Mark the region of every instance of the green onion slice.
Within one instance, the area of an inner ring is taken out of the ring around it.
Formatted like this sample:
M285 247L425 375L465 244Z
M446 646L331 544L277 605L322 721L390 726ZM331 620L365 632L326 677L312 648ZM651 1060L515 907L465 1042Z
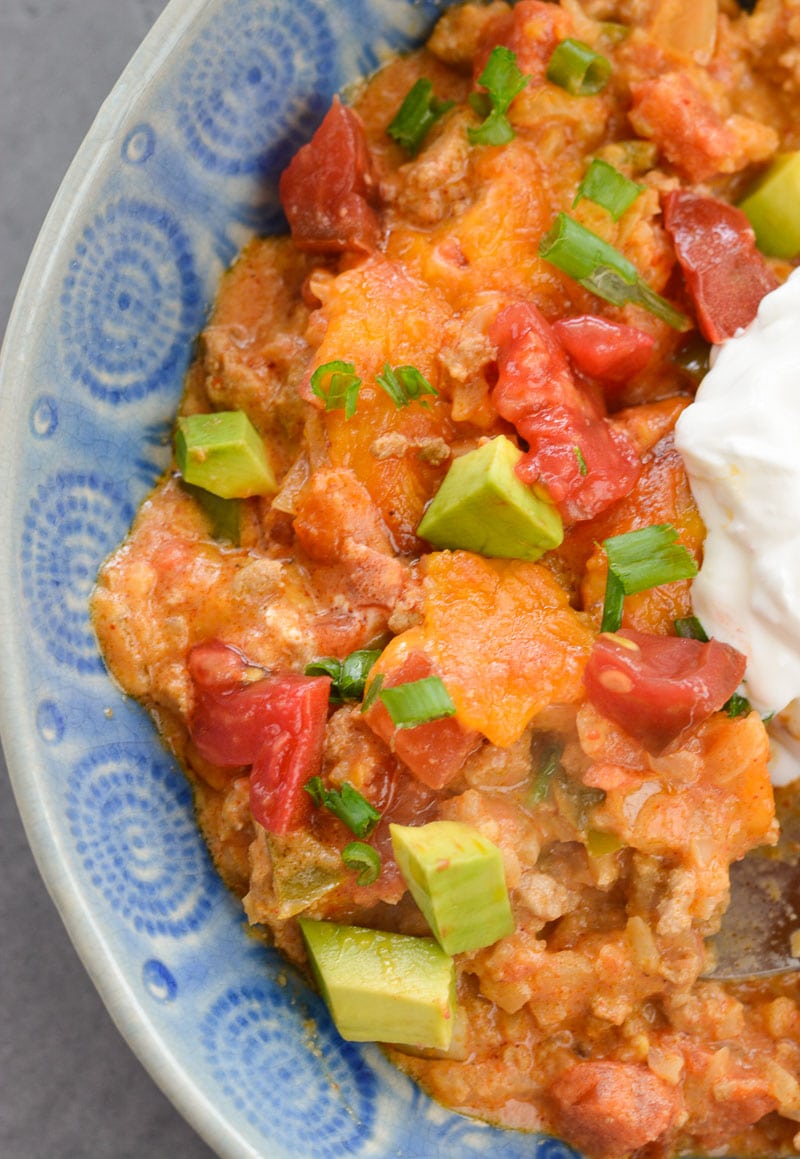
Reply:
M601 627L601 632L614 632L621 626L623 613L625 591L621 582L609 566L606 583Z
M631 180L602 158L594 158L591 163L578 188L573 204L574 209L584 198L599 205L608 211L614 221L618 220L638 197L645 187Z
M410 728L455 714L456 709L442 680L437 676L429 676L416 681L380 689L379 696L388 711L394 725L399 729Z
M500 146L506 144L514 138L515 132L506 115L493 109L488 112L484 121L478 128L467 128L468 138L472 144L479 144ZM480 107L477 101L469 101L480 114Z
M440 101L434 94L432 82L426 78L419 78L408 92L396 115L387 127L387 133L413 156L417 154L431 128L455 103L451 100Z
M340 703L346 701L358 701L362 699L367 678L372 667L381 654L379 650L365 650L352 651L343 661L333 657L324 657L307 664L304 670L304 675L328 675L331 679L330 701L334 703Z
M362 842L354 841L345 846L341 855L344 865L349 869L357 872L357 884L363 886L369 885L375 882L381 873L381 858L379 853L374 847Z
M326 789L321 777L315 776L308 781L304 787L318 807L325 807L347 826L356 836L362 838L370 835L382 816L361 793L347 782L343 782L340 790Z
M677 542L678 534L674 527L669 523L654 525L603 540L608 560L608 572L601 631L615 631L621 626L624 595L629 595L681 579L692 578L697 574L697 564L684 546Z
M674 620L675 633L680 637L694 639L704 643L708 642L709 638L698 618L692 615L692 616L681 617Z
M331 679L332 683L331 690L331 699L334 699L334 689L336 689L336 697L338 700L338 683L341 676L342 661L333 657L323 657L306 665L304 669L304 675L311 676L328 675Z
M321 365L313 372L310 382L313 394L324 401L326 412L339 409L344 410L345 418L349 419L355 414L359 390L362 379L356 375L354 363L336 360Z
M468 138L472 144L502 145L513 139L515 133L506 115L511 102L527 85L531 77L520 70L515 52L503 46L495 46L482 72L478 78L478 83L486 89L486 93L474 93L470 98L470 103L475 111L486 119L476 128L467 128Z
M583 42L573 38L568 38L557 45L550 59L546 72L547 80L557 85L573 95L582 96L593 95L601 91L606 87L612 70L610 61Z
M370 683L362 704L361 713L366 712L373 704L381 691L385 677L383 673L378 673Z
M381 374L377 376L376 381L390 397L398 409L410 405L412 401L420 400L423 395L438 396L438 392L414 365L404 365L392 368L386 363ZM420 404L427 407L427 403L423 400Z
M557 216L553 226L540 242L539 255L572 277L588 290L618 307L632 302L642 306L674 328L683 331L691 326L689 319L653 290L645 283L632 263L619 251L562 211Z
M588 473L588 467L581 449L579 445L575 445L574 450L575 455L578 462L579 472L581 476L585 477Z
M726 712L729 717L734 718L748 714L751 710L751 705L748 699L744 696L738 693L733 693L729 699L723 706L722 710Z
M553 777L561 767L561 758L564 746L562 742L550 735L535 737L535 742L532 746L532 754L535 764L535 777L528 794L528 804L538 804L545 800L549 794Z

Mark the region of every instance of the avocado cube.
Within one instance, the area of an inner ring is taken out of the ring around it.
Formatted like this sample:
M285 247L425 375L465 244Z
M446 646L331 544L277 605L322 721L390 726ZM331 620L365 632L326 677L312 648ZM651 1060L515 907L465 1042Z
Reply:
M790 260L800 253L800 151L778 156L753 192L739 203L739 208L746 214L755 233L758 246L764 253L776 257Z
M515 928L508 895L501 852L496 846L471 826L457 821L435 821L415 828L391 823L390 831L395 859L412 895L442 948L448 955L485 947L510 934Z
M416 531L419 536L437 547L469 550L485 556L536 560L546 551L558 546L564 537L561 517L552 502L521 481L514 471L522 453L509 438L501 435L454 460L438 491L429 505Z
M350 1041L373 1041L447 1050L451 1042L456 1009L456 987L453 961L432 938L424 938L301 918L299 922L317 984L341 1036Z
M178 467L186 483L193 484L223 499L239 499L257 495L275 494L277 483L260 435L243 411L229 411L185 416L178 419L175 448Z

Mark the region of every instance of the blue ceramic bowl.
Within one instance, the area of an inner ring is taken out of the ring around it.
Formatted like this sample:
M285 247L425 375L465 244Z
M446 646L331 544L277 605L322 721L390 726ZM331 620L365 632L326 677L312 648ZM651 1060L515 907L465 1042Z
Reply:
M282 167L319 122L335 92L378 65L385 54L420 42L445 3L415 0L173 0L103 106L52 207L22 284L0 364L0 624L4 647L0 726L18 800L40 868L80 953L123 1034L176 1106L220 1155L232 1159L339 1159L342 1155L402 1159L564 1159L574 1153L558 1142L493 1129L442 1110L386 1062L379 1049L342 1042L320 1001L282 961L247 934L239 905L218 881L195 826L187 782L159 742L147 715L108 679L88 619L88 599L99 564L124 536L134 512L168 461L169 432L188 362L220 275L250 234L283 228L275 187Z

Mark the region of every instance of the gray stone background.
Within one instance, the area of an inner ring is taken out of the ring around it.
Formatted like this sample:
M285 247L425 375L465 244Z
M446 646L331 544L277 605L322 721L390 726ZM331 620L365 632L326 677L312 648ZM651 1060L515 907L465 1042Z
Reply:
M162 1095L114 1027L73 948L35 868L9 786L4 761L0 752L0 1159L211 1159L212 1153ZM165 0L0 0L0 336L4 333L16 288L41 224L64 173L105 96L165 4ZM5 676L0 649L0 680Z

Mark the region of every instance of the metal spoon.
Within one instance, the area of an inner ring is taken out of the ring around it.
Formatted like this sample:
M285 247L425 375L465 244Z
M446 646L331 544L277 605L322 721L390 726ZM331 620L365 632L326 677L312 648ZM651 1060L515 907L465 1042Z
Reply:
M731 867L731 899L719 932L711 940L717 964L705 977L721 980L733 980L766 976L800 969L800 829L800 811L796 802L778 794L776 804L781 827L781 837L777 846L756 850Z

